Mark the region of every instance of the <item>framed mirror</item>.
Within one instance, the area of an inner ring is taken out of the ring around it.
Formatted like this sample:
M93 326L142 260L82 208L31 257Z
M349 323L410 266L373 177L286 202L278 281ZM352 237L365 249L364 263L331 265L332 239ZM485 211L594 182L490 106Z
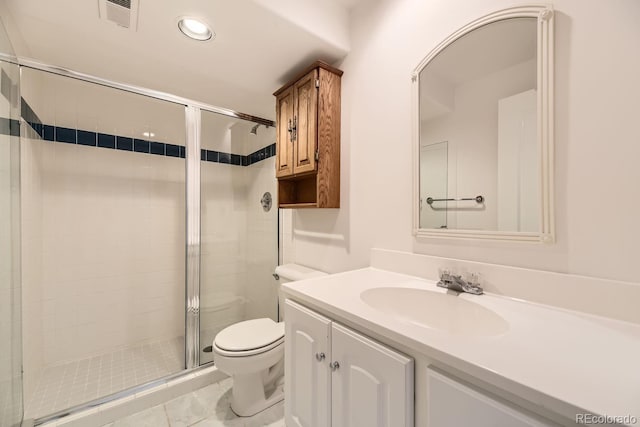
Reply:
M502 10L480 18L457 31L441 43L423 59L412 74L413 95L414 183L414 234L419 237L469 238L542 242L552 242L554 238L553 197L553 11L545 6L525 6Z

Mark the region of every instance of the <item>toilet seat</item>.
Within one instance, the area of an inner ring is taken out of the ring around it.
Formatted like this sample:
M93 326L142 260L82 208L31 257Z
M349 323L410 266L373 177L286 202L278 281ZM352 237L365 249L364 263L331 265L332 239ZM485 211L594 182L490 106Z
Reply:
M280 345L284 342L284 323L277 323L268 318L262 318L249 320L237 323L226 328L216 335L213 345L215 352L223 356L230 357L246 357L266 352Z

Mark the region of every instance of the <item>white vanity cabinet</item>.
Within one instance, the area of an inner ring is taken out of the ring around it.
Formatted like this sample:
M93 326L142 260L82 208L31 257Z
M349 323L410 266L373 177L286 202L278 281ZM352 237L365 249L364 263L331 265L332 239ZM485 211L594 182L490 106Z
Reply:
M413 360L290 300L285 301L285 422L288 427L349 427L356 426L379 427L413 427L413 366Z
M331 372L328 365L331 361L331 320L299 305L287 299L285 303L285 418L287 427L329 427L331 423Z
M427 371L428 405L428 427L458 427L463 426L486 427L552 427L557 425L496 398L485 392L469 386L430 368Z

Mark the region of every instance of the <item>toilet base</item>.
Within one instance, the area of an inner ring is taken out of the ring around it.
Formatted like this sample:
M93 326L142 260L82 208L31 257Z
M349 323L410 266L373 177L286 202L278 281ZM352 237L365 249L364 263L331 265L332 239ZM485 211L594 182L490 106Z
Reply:
M232 411L239 417L249 417L255 415L284 400L284 388L283 384L276 385L276 386L266 398L263 392L261 396L246 397L247 390L242 388L238 389L236 387L236 382L237 378L234 378L234 382L232 395L231 406Z
M252 416L283 400L284 396L284 360L280 359L276 364L267 369L257 372L245 374L237 374L232 375L233 384L232 387L231 408L234 413L241 417L247 417Z

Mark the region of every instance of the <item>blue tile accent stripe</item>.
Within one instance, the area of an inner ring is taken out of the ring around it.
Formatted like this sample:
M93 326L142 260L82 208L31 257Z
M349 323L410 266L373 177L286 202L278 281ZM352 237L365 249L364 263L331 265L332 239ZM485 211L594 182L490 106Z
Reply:
M254 152L247 156L244 156L247 158L246 163L247 166L257 163L267 158L275 156L276 146L275 142L272 144Z
M77 144L79 145L92 146L97 146L97 135L95 132L91 132L82 130L77 130Z
M116 144L115 146L116 137L113 135L99 133L98 136L97 145L98 147L115 149Z
M129 151L133 151L133 139L128 137L118 136L116 138L116 149L119 150Z
M165 148L166 144L151 141L150 144L150 154L161 155L163 156L167 154L165 154Z
M75 144L77 143L77 133L76 129L67 128L63 127L55 127L55 138L56 142L61 142Z
M4 118L0 118L0 134L14 136L20 136L20 124L19 120Z
M165 144L165 150L166 156L175 157L180 157L179 152L180 154L179 146L177 145L169 144Z
M56 142L128 151L138 153L180 158L185 158L185 147L180 145L131 138L123 136L99 133L85 130L60 127L44 124L23 98L22 100L21 110L23 118L44 141ZM244 155L201 149L201 161L241 166L249 166L275 155L275 143L247 155ZM19 121L0 118L0 134L20 135Z
M55 141L55 127L50 125L43 125L42 128L42 134L40 134L43 139L49 141ZM37 131L38 133L38 129L34 129Z

